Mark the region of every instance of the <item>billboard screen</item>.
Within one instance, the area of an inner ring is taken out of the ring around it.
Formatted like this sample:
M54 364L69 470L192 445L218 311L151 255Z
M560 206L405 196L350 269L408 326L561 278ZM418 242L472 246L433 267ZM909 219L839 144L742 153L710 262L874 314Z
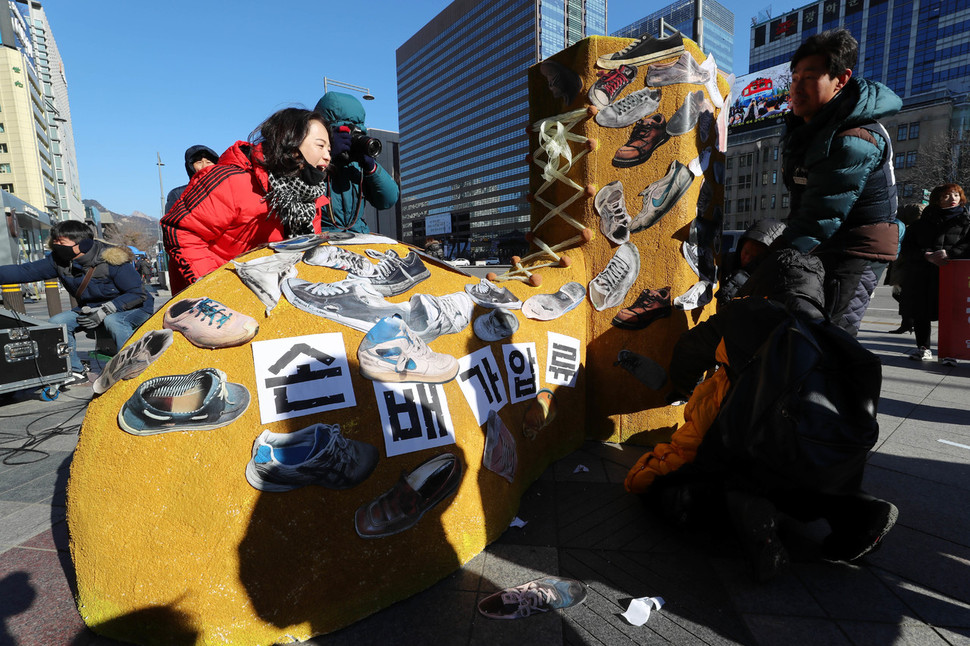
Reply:
M738 77L732 89L733 103L730 108L729 123L729 132L741 132L770 125L777 125L783 122L783 118L790 110L790 63L783 63L776 66Z

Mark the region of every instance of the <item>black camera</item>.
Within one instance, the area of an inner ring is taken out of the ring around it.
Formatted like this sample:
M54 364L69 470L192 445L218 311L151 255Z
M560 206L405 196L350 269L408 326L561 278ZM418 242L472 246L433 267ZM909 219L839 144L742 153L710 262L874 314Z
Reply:
M362 162L365 155L374 158L380 155L382 148L382 144L380 140L367 135L358 127L354 126L351 131L351 143L349 151L346 151L337 156L334 161L339 164L345 165L349 164L353 161Z

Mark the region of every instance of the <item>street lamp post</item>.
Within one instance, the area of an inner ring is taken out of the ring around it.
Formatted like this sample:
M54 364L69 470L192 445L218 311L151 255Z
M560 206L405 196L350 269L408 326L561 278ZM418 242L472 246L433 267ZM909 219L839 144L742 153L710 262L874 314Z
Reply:
M375 96L371 95L369 89L365 87L342 82L325 77L324 81L325 89L325 95L328 91L328 86L332 84L339 87L362 93L362 98L365 100L374 100Z

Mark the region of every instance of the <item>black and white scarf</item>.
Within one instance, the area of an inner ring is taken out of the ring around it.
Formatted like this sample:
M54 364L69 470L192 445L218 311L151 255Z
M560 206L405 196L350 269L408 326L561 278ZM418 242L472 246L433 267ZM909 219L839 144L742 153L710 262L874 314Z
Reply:
M285 238L314 233L313 224L316 212L315 200L325 193L326 186L324 182L310 183L300 176L279 176L269 173L270 189L263 198L269 204L269 213L276 216L283 225Z

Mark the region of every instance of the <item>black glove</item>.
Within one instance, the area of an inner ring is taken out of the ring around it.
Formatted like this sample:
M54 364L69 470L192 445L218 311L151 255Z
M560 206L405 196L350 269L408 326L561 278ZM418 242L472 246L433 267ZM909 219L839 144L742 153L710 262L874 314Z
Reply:
M352 134L349 127L345 126L341 126L331 133L331 156L333 160L348 159L352 141Z
M377 162L371 157L365 154L360 162L365 175L369 175L375 172L377 167Z
M82 307L77 319L78 325L83 328L88 329L96 327L101 324L108 315L116 312L117 308L113 303L109 301L98 307L94 307L86 306Z

